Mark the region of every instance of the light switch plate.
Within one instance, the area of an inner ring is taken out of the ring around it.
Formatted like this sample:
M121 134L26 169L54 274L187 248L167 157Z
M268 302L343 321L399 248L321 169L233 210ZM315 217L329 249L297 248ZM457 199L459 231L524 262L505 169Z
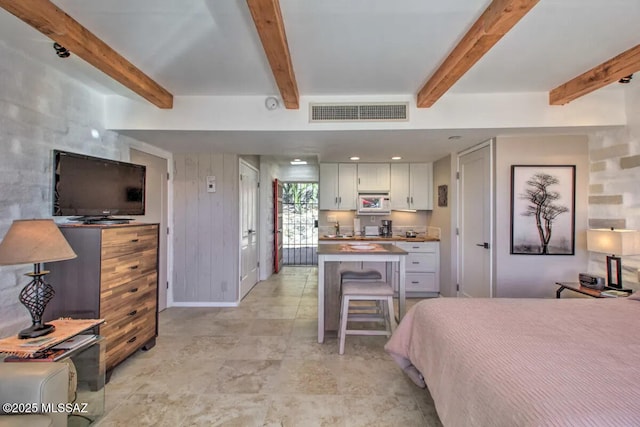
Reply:
M214 193L216 192L216 177L214 176L207 176L206 179L207 192Z

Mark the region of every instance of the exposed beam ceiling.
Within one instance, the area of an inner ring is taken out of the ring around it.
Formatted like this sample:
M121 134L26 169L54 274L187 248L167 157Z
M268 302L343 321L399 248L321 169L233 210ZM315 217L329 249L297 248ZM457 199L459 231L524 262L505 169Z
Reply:
M550 105L563 105L572 101L582 96L636 72L640 71L640 44L599 65L552 90L549 94L549 99Z
M299 109L299 95L283 22L280 6L278 0L246 0L269 63L284 104L287 109Z
M422 108L430 107L450 88L519 21L526 14L537 4L539 0L494 0L487 8L452 51L442 64L432 75L418 93L417 98L417 107Z
M48 0L0 0L0 6L9 12L58 43L73 53L160 108L173 108L173 95L149 77L62 10Z

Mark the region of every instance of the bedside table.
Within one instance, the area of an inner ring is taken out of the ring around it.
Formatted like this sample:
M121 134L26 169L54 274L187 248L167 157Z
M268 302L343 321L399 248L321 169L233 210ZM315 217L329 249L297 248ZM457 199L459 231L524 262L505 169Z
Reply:
M559 287L556 293L556 298L561 298L561 292L566 289L595 298L606 298L601 295L601 291L583 286L578 282L556 282L555 284Z

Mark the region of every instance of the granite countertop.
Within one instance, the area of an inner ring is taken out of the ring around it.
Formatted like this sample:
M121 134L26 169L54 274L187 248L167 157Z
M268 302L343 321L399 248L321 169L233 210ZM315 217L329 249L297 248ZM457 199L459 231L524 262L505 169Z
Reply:
M439 239L429 236L420 236L413 238L408 238L402 235L398 235L390 237L376 236L355 236L339 237L331 235L322 235L317 238L321 241L370 241L383 242L387 241L391 242L396 241L421 242L438 242Z

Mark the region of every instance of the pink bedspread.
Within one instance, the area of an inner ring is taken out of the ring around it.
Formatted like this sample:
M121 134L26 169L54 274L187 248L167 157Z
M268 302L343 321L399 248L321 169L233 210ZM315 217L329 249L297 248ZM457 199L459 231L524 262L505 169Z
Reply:
M439 298L420 302L409 311L385 347L388 352L408 359L423 375L443 425L449 426L640 426L640 302L623 298L599 299L471 299Z

